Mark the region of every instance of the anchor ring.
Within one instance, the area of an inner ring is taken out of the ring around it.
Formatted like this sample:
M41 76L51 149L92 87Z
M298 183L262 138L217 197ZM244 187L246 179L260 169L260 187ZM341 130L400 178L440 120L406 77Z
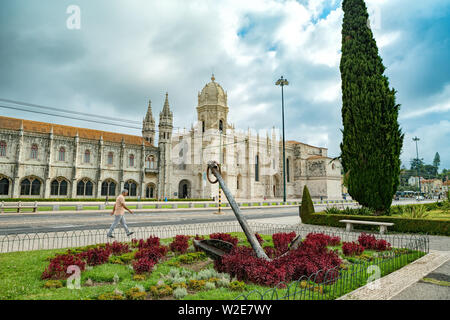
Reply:
M207 170L207 174L206 174L208 181L212 184L214 184L218 182L218 180L217 177L215 181L211 181L210 177L210 173L211 169L208 165ZM221 169L220 164L216 163L216 164L218 168L219 173L221 174Z

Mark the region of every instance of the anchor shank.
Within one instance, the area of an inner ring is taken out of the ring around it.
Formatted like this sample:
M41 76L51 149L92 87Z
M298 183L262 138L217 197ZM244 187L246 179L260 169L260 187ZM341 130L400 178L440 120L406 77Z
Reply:
M262 258L266 260L270 260L258 241L254 233L251 229L245 217L241 214L240 209L230 191L226 185L218 169L217 163L213 161L209 161L208 165L211 171L217 179L223 191L227 198L234 213L246 236L249 242L256 254L257 258Z

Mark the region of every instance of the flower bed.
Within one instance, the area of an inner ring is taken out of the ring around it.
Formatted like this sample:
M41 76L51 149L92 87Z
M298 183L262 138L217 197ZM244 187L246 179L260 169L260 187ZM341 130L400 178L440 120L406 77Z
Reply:
M72 249L62 252L56 249L53 256L48 259L48 252L39 265L41 277L38 281L38 288L33 294L34 299L56 297L62 299L80 298L101 299L234 299L240 294L245 295L256 290L263 292L272 288L281 296L294 284L301 289L311 293L301 299L314 299L319 297L331 299L346 293L345 290L337 292L331 291L330 286L344 279L343 274L357 270L360 263L368 261L375 263L375 259L386 259L382 254L401 254L405 256L403 264L407 263L413 258L408 258L409 250L400 253L384 240L375 238L369 235L361 234L356 244L364 249L354 251L347 257L346 241L323 233L308 233L297 248L289 250L290 242L297 236L295 232L279 232L272 235L259 234L255 237L264 245L264 249L273 260L269 261L257 258L242 233L225 234L221 233L192 237L179 235L171 239L160 239L156 237L150 237L146 239L134 239L128 243L115 242ZM201 251L197 252L191 242L196 238L213 238L232 242L235 248L219 260L213 261ZM72 273L71 265L77 265L81 272L81 289L73 291L67 289L66 280ZM61 281L55 285L46 280Z

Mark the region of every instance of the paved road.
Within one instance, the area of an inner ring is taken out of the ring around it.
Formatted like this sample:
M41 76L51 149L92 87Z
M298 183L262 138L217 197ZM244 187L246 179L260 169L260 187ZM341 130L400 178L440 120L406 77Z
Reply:
M78 211L76 212L48 212L12 214L4 214L0 215L0 234L36 232L49 232L73 230L82 230L108 228L111 224L113 219L107 212L89 211ZM127 224L131 227L157 225L169 225L203 223L226 221L235 221L235 216L230 208L222 208L223 214L220 215L214 214L219 209L217 208L195 210L189 209L149 209L148 211L136 212L134 215L126 214ZM290 207L273 207L261 208L242 207L241 210L244 216L249 220L258 219L288 218L293 223L299 223L298 216L298 206L292 206ZM401 204L412 203L415 201L410 200L408 201L394 201L393 204ZM324 209L327 205L315 205L316 212ZM348 206L354 207L354 205L345 204Z
M57 214L48 213L12 215L0 215L0 234L32 232L48 232L72 230L81 230L107 228L111 225L113 219L108 213L92 212L78 212L80 213ZM223 214L215 214L218 208L213 208L194 211L188 211L181 209L164 210L147 212L139 212L132 215L126 213L127 224L131 227L144 226L188 224L227 221L235 221L236 219L231 209L222 208ZM298 207L279 207L277 208L263 208L259 209L253 208L243 209L242 212L248 220L257 219L287 217L297 218L298 224Z

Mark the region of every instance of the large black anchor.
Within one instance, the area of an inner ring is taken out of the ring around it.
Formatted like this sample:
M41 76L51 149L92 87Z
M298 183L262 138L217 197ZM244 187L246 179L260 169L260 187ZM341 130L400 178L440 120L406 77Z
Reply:
M257 257L270 261L271 261L261 246L252 230L248 224L246 219L241 213L240 209L230 191L225 184L221 175L220 165L215 161L208 161L207 178L210 183L214 184L218 182L226 196L233 211L247 238ZM214 239L210 239L206 240L194 240L194 245L202 250L213 259L218 259L223 255L230 252L233 248L233 244L225 241ZM293 250L299 247L302 240L300 235L293 239L289 246L289 250ZM216 177L216 181L211 181L210 176L210 172ZM288 253L287 251L282 256Z
M257 257L270 260L258 241L253 231L252 231L245 218L241 213L240 209L230 191L227 187L221 175L220 165L215 161L208 162L207 175L208 181L213 184L218 182L226 196L233 211L247 238ZM233 247L233 244L220 240L211 239L207 240L194 240L194 245L204 251L209 256L214 259L221 257L222 255L230 252ZM210 176L210 172L216 177L216 181L211 181Z

